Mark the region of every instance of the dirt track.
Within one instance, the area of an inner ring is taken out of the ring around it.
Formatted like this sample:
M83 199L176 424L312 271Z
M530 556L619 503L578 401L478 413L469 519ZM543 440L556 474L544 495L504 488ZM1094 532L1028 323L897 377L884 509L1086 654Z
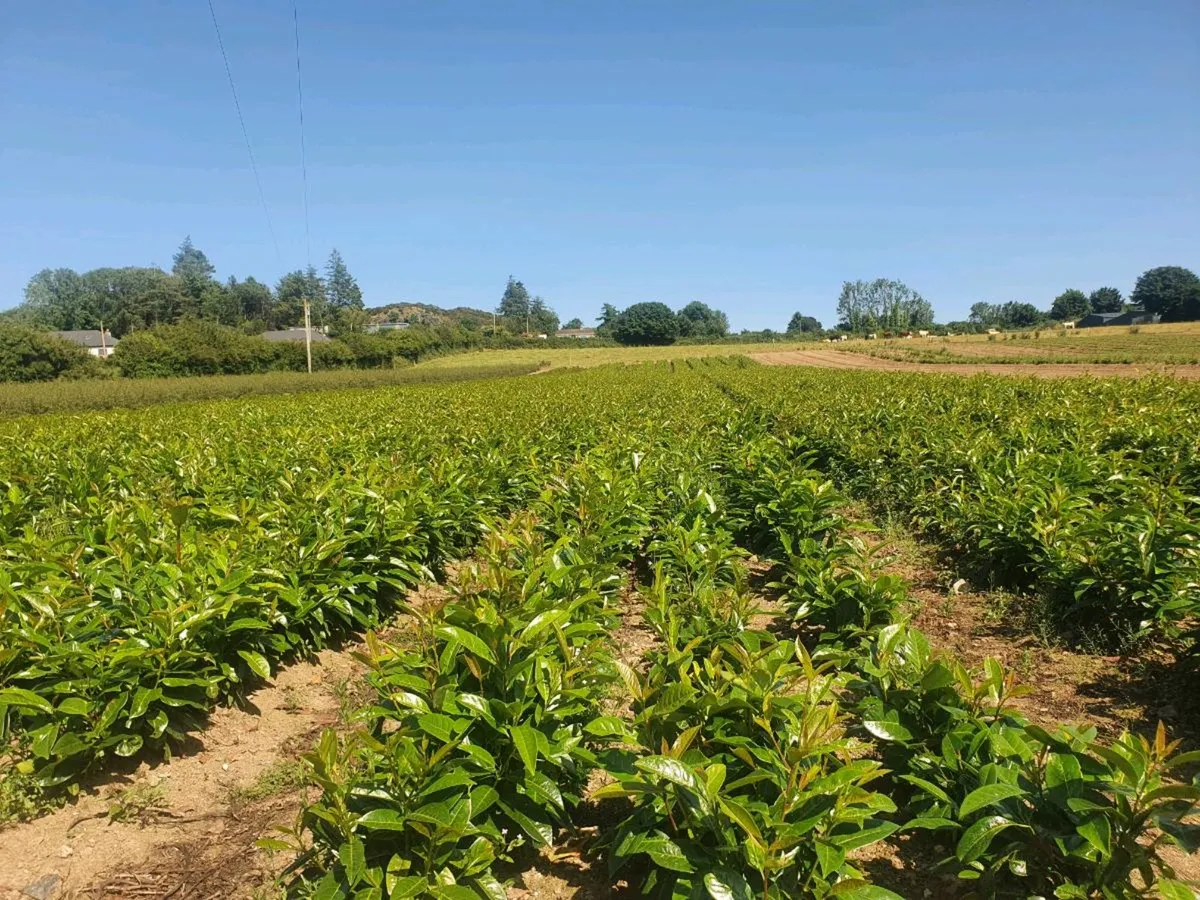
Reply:
M994 364L915 363L877 358L863 354L830 350L761 352L749 354L755 361L770 365L787 365L873 371L926 372L946 373L967 376L982 373L998 375L1058 378L1085 375L1100 377L1137 377L1153 374L1164 374L1187 379L1200 379L1200 365L1165 366L1128 364L1097 364L1091 363L1061 364L1032 364L1028 363Z

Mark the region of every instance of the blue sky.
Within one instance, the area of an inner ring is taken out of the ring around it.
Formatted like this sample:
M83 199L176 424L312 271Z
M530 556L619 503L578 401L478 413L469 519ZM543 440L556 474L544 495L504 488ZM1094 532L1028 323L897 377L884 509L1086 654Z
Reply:
M1158 2L720 2L415 2L300 0L313 263L338 246L372 306L402 300L491 308L511 272L566 318L593 319L602 303L705 301L727 310L734 328L782 327L797 309L832 324L837 294L844 279L896 277L925 294L943 320L961 318L975 300L1049 302L1063 288L1114 285L1128 293L1141 270L1171 263L1200 269L1200 12L1194 0ZM214 0L280 247L273 248L247 160L205 0L64 1L7 5L0 17L0 309L19 302L26 279L45 266L164 265L186 233L228 275L269 279L306 263L290 3L286 0Z

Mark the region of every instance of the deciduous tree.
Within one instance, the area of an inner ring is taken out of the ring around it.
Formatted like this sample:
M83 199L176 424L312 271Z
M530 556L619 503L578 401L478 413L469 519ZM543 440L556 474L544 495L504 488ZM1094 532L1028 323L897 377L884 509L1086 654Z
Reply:
M617 316L612 325L612 337L620 343L630 345L660 345L673 343L678 335L678 321L676 316L665 304L658 302L645 302L632 305Z
M1131 297L1132 303L1148 312L1160 314L1164 321L1187 321L1200 318L1200 314L1194 289L1200 285L1200 278L1190 270L1177 266L1165 266L1148 270L1139 277Z
M714 309L699 301L692 301L678 312L679 335L685 337L722 337L728 332L728 319L724 312Z
M789 334L810 333L822 331L822 325L818 320L810 316L806 316L799 312L795 312L789 321L786 331Z
M1120 290L1113 287L1102 287L1092 292L1089 299L1092 311L1099 313L1120 312L1123 306L1123 296Z
M1068 289L1056 297L1051 307L1050 318L1060 321L1075 321L1087 315L1090 311L1090 304L1087 296L1082 291L1075 289Z

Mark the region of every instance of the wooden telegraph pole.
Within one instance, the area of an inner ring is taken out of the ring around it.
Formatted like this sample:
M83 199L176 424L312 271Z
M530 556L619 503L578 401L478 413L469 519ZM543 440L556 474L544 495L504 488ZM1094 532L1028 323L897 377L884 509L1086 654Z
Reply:
M310 305L306 296L304 302L305 343L306 344L307 370L310 375L312 372L311 331Z

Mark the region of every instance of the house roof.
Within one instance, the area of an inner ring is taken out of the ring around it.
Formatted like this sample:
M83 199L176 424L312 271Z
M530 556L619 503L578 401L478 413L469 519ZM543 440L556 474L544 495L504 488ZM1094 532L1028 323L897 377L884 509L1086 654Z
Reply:
M581 328L579 329L561 329L556 332L556 336L561 337L595 336L596 328Z
M115 346L119 341L106 331L102 337L100 330L69 330L67 331L56 331L52 333L59 338L86 348L100 348L105 346L110 347Z
M261 337L267 341L276 342L286 342L290 341L301 342L305 341L305 329L301 328L290 328L292 329L269 331L262 333ZM331 340L327 335L313 328L311 338L314 343L327 342Z

